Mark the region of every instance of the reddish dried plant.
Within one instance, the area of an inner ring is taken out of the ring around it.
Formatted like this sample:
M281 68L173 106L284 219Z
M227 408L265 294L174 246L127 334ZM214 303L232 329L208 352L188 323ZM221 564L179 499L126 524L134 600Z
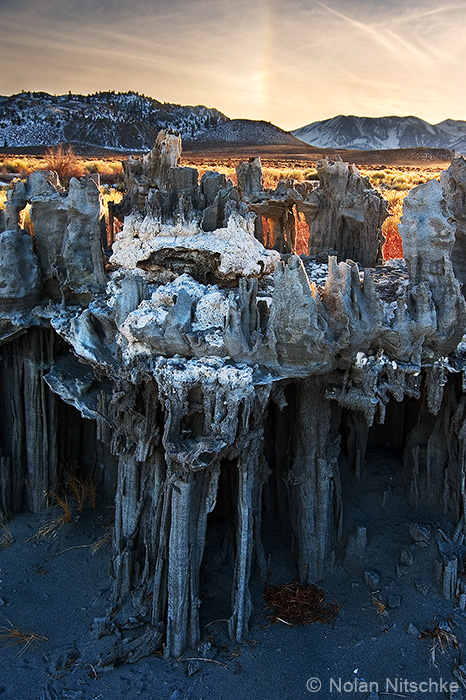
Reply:
M290 625L309 624L315 622L322 623L334 623L335 618L344 603L331 602L325 601L325 589L312 585L308 585L294 582L272 586L267 585L264 594L267 607L271 609L270 619L273 623L280 621Z

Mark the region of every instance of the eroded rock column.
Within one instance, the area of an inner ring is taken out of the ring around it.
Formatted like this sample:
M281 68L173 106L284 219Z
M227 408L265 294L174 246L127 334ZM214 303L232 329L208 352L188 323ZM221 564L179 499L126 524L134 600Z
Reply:
M39 512L47 502L47 491L55 487L57 480L57 414L56 399L43 380L44 375L54 360L55 333L39 329L30 329L28 333L0 347L0 450L1 467L0 474L0 519L7 519L25 506L33 512Z
M341 488L337 461L340 449L340 408L325 397L325 388L318 380L310 378L300 382L298 389L296 439L296 455L288 475L288 488L290 507L290 514L294 536L295 556L297 562L299 578L302 583L312 583L321 579L331 560L332 545L341 534L342 519L341 504Z
M236 506L236 554L232 595L232 614L229 625L232 638L241 639L246 631L251 610L249 580L254 547L259 546L261 489L268 472L263 456L263 416L269 393L268 383L255 384L252 369L244 366L240 369L211 358L207 364L197 361L159 360L151 381L144 381L131 395L122 387L116 394L113 407L114 420L118 425L115 435L114 450L120 455L116 510L114 570L115 574L115 598L124 599L136 587L152 594L152 625L165 625L165 656L177 656L187 647L195 647L199 642L200 572L204 551L208 515L216 505L218 482L222 460L227 459L237 464L239 496Z

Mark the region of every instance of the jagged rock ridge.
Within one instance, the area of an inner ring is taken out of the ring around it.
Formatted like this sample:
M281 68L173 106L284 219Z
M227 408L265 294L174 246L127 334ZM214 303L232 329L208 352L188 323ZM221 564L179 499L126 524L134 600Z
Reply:
M259 158L237 166L238 187L216 173L206 173L199 182L195 169L179 167L180 138L161 132L151 153L126 165L128 195L120 213L125 225L114 246L111 273L95 258L101 236L99 195L93 181L71 181L69 192L62 192L52 175L35 174L9 192L0 266L5 285L0 287L0 510L4 520L25 506L40 511L65 469L73 471L78 464L97 474L114 500L113 603L107 619L95 621L104 636L118 629L122 638L94 663L130 662L161 647L168 658L200 644L201 577L222 566L230 592L229 633L233 640L245 637L251 612L250 578L266 583L270 559L262 524L273 519L287 533L299 581L313 584L342 558L347 568L363 561L366 538L363 526L349 536L342 475L348 463L354 481L364 479L365 454L373 425L378 424L379 440L392 440L403 452L401 467L408 500L448 513L462 544L465 534L465 437L466 303L454 270L461 251L454 244L464 217L461 194L466 180L466 160L457 158L442 181L419 186L406 198L401 230L406 260L379 266L381 222L386 214L383 200L355 170L339 160L318 163L320 184L283 182L274 191L264 190ZM445 595L465 594L462 559L449 551L438 561L439 583ZM309 221L311 256L302 259L294 254L293 217L300 213ZM34 250L18 227L18 213L30 201L34 226L41 231ZM227 253L239 238L243 254L239 269ZM221 537L214 564L205 543L213 535ZM272 234L262 246L264 218L272 222ZM78 249L84 262L80 276L74 260ZM135 628L124 627L130 609Z

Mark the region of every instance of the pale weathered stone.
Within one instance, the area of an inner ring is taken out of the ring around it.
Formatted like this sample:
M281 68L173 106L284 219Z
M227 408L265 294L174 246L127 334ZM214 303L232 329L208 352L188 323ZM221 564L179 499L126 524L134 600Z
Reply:
M111 262L129 269L153 264L167 268L179 274L186 270L193 276L204 281L223 280L235 280L240 277L258 277L272 272L279 258L277 252L265 250L254 237L249 221L239 215L230 217L226 227L218 229L214 233L200 231L197 224L188 225L162 225L152 218L133 214L126 218L123 230L117 237Z

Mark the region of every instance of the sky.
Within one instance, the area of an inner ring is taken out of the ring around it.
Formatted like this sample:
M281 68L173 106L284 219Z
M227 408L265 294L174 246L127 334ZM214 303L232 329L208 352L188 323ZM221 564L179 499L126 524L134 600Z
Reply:
M0 94L7 95L25 91L89 93L101 90L136 91L166 102L214 106L231 118L264 119L288 130L342 113L363 116L414 115L435 124L447 118L466 120L466 0L448 2L437 0L0 0Z

